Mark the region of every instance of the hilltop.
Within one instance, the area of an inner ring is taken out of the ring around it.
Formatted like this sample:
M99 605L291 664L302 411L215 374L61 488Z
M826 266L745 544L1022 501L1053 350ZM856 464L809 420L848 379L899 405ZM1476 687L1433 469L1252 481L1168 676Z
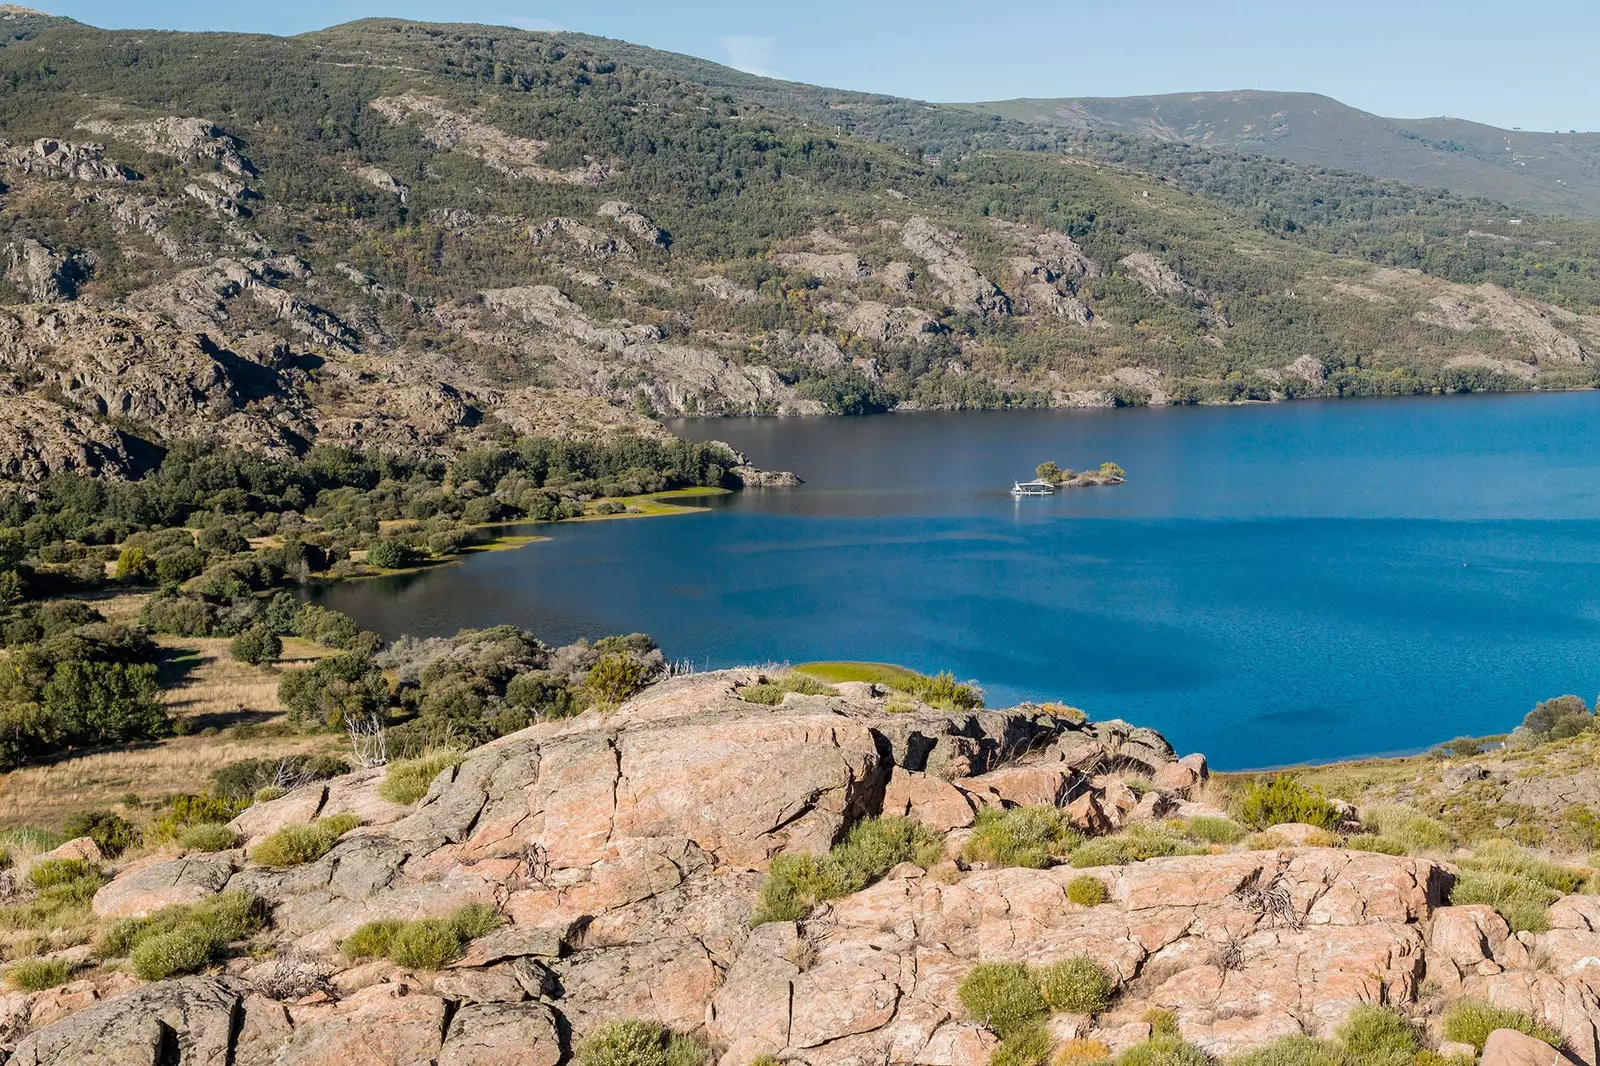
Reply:
M1107 98L1023 99L964 105L974 112L1036 126L1074 131L1109 130L1198 146L1209 150L1253 153L1506 202L1532 211L1600 218L1600 133L1507 130L1454 118L1395 119L1378 116L1313 93L1238 91Z
M1121 135L961 142L969 114L738 76L710 63L576 35L371 19L293 38L103 31L62 19L12 12L2 20L0 120L0 473L25 480L64 470L136 475L173 441L198 434L281 455L322 443L441 454L519 434L654 433L656 415L860 413L896 407L1153 404L1592 386L1600 331L1600 226L1520 215L1499 203ZM951 147L937 163L895 131L898 113L906 138L946 129ZM852 118L858 137L817 121L818 109Z

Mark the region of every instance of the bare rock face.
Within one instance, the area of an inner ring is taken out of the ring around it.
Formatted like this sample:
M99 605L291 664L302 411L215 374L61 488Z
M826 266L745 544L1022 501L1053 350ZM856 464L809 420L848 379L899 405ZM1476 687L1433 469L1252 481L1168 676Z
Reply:
M55 138L39 138L29 146L13 150L7 159L8 164L21 173L60 176L82 181L121 182L134 180L138 177L133 171L105 158L105 145L88 143L75 143Z
M255 174L255 168L239 151L238 142L207 119L195 117L165 117L147 121L120 121L93 119L80 122L77 127L91 133L136 144L148 151L168 156L184 163L212 163L235 175Z
M862 817L898 814L940 830L952 857L984 807L1055 803L1096 832L1179 809L1207 774L1203 758L1178 759L1160 735L1119 722L1075 723L1034 706L952 713L925 707L889 714L884 694L869 685L840 686L836 695L787 694L777 706L744 701L740 693L762 675L745 669L660 682L612 712L538 724L484 746L438 776L419 803L403 808L378 799L371 770L308 785L243 814L234 829L252 837L344 810L365 820L316 862L280 870L250 865L242 855L148 861L123 869L95 898L96 913L133 915L225 889L250 893L267 904L281 957L321 960L327 992L272 999L274 963L240 961L226 977L163 982L128 991L89 988L0 1006L33 1028L11 1061L37 1066L106 1061L326 1066L407 1063L560 1066L583 1035L609 1019L638 1018L706 1035L726 1066L745 1066L760 1054L817 1066L984 1066L996 1037L965 1016L955 989L983 961L1042 965L1088 953L1121 987L1112 1009L1096 1018L1057 1016L1050 1031L1123 1049L1149 1035L1148 1010L1171 1011L1185 1039L1222 1058L1298 1034L1329 1036L1358 1003L1416 1004L1423 980L1447 993L1524 1011L1561 1032L1569 1056L1594 1066L1600 1004L1591 976L1600 947L1600 902L1572 895L1551 908L1549 932L1513 934L1490 907L1443 907L1455 872L1438 862L1308 845L1177 857L1083 870L899 865L874 885L816 908L803 922L749 923L763 878L774 856L826 852ZM493 906L507 921L436 974L412 974L387 961L352 964L336 953L341 940L369 919L439 917L468 902ZM1103 881L1108 900L1093 907L1070 902L1068 884L1087 875ZM1538 1047L1497 1045L1498 1061L1517 1066ZM1123 775L1152 781L1141 798Z
M33 238L25 238L0 250L0 260L6 264L3 272L6 278L33 301L42 303L68 299L75 295L79 271L77 264L71 256L59 254Z
M538 160L548 142L515 136L454 110L444 101L436 97L410 92L376 99L369 105L391 124L400 125L412 120L421 123L425 143L441 151L462 153L509 177L543 182L598 186L614 169L610 164L592 161L583 167L560 171L542 165Z
M631 204L620 200L603 202L597 210L597 214L605 218L611 219L638 238L648 244L664 246L669 244L670 240L666 233L658 227L650 217Z
M987 315L1005 315L1011 311L1007 296L978 271L959 244L955 235L936 226L925 217L917 216L906 222L901 234L902 244L908 250L925 261L931 274L940 282L945 297L956 310Z
M1513 1029L1500 1029L1492 1031L1486 1039L1479 1066L1554 1066L1563 1060L1560 1053L1548 1044Z

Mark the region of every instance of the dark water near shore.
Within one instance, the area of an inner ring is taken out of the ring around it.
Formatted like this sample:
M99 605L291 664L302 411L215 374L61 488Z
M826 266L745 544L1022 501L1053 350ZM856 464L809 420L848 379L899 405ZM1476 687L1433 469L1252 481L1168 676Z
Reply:
M386 634L449 634L460 628L512 621L555 641L637 629L653 634L669 655L712 667L773 660L878 659L979 680L993 704L1053 698L1163 730L1181 750L1204 750L1223 769L1413 750L1452 736L1506 731L1540 697L1600 691L1600 393L1159 410L943 413L835 420L680 421L678 434L731 441L764 467L799 471L805 487L740 493L695 516L542 527L553 540L404 578L348 583L319 591L319 600ZM1004 490L1045 458L1079 468L1114 459L1129 471L1128 484L1015 501Z

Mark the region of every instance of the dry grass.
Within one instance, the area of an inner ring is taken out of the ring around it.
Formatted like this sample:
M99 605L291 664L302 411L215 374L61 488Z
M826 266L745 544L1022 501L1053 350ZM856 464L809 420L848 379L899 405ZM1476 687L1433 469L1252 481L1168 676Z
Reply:
M15 771L0 778L0 828L28 825L58 828L72 812L93 808L115 808L129 795L138 797L143 808L122 808L124 815L139 823L141 811L175 793L203 791L213 771L237 759L341 751L341 737L278 735L237 738L229 732L236 725L270 726L283 720L276 693L282 670L232 661L227 638L180 638L160 635L155 641L166 653L162 697L171 712L191 732L153 744L85 754ZM334 651L294 637L285 640L281 669L302 668ZM142 597L122 596L95 604L104 614L131 609L135 616Z

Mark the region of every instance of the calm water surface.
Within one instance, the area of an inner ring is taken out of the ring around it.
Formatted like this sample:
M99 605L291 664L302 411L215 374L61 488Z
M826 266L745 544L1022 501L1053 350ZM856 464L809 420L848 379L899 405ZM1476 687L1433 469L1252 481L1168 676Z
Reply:
M1240 768L1418 749L1451 736L1505 731L1540 697L1600 691L1600 393L1159 410L937 413L856 419L679 421L678 434L731 441L764 467L799 471L803 488L739 493L700 515L542 527L550 541L413 576L319 589L319 599L385 634L451 634L460 627L515 622L554 642L621 631L646 630L674 657L713 667L774 660L876 659L979 680L993 705L1052 698L1163 730L1181 750L1204 750L1220 768ZM1130 472L1127 484L1017 501L1004 491L1045 458L1079 468L1114 459Z

